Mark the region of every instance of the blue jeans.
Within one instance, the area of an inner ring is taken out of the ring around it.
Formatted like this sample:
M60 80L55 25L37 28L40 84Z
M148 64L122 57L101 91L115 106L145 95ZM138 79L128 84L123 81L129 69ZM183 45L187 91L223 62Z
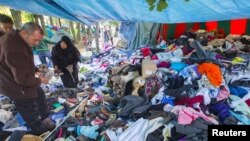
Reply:
M52 64L51 55L50 51L46 51L42 52L37 52L37 56L38 55L40 60L42 64L46 64L48 67L52 67ZM46 57L49 61L48 63L46 59Z

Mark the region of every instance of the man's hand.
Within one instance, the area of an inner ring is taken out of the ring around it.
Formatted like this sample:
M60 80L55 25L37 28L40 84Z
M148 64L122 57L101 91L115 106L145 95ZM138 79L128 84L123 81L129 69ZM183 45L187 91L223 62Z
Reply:
M56 68L54 70L54 76L58 77L63 74L60 69Z

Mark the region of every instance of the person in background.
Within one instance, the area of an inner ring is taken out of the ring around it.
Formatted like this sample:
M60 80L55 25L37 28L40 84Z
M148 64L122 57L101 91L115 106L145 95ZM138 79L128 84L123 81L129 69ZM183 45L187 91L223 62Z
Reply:
M104 35L104 44L107 45L108 45L108 43L110 39L110 37L108 29L105 28L103 33L104 33L103 37Z
M119 27L117 25L115 29L115 33L114 37L118 37L119 29Z
M52 60L55 74L59 74L63 83L64 87L69 88L76 88L78 83L78 68L77 64L80 60L80 53L78 49L74 46L70 38L66 36L63 36L59 42L52 48Z
M57 43L50 40L50 39L45 36L44 36L43 40L39 43L39 45L34 47L33 49L33 53L39 56L39 58L42 64L44 64L48 66L48 67L52 67L51 52L48 46L48 44L55 44ZM48 63L47 61L46 59L48 59Z
M109 31L109 35L111 43L112 46L113 44L113 35L112 28L113 27L109 26L109 30L107 31Z
M13 19L12 21L11 17L8 16L3 14L0 14L0 38L5 33L9 32L13 30Z
M47 103L44 91L40 86L41 83L48 83L48 79L44 77L40 76L35 77L36 69L33 58L32 47L39 44L43 37L43 31L39 25L35 23L30 22L24 24L20 30L14 30L4 34L0 39L0 93L12 99L14 102L16 108L26 123L31 129L31 134L39 135L47 131L52 130L55 126L54 122L48 117L49 113L47 107Z

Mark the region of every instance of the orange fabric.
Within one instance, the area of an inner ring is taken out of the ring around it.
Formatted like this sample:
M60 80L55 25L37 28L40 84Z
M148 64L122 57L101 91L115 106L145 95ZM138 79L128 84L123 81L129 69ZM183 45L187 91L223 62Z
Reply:
M198 72L202 74L205 74L208 78L211 84L215 86L220 86L222 82L222 76L221 71L219 67L219 66L216 65L212 63L204 63L198 66Z

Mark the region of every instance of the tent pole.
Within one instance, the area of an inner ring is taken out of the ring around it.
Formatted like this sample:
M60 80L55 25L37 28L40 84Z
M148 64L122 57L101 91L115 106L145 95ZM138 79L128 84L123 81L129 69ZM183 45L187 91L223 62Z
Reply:
M96 50L98 54L100 52L99 47L99 29L100 31L99 27L99 23L97 21L96 25L95 36L96 46Z

